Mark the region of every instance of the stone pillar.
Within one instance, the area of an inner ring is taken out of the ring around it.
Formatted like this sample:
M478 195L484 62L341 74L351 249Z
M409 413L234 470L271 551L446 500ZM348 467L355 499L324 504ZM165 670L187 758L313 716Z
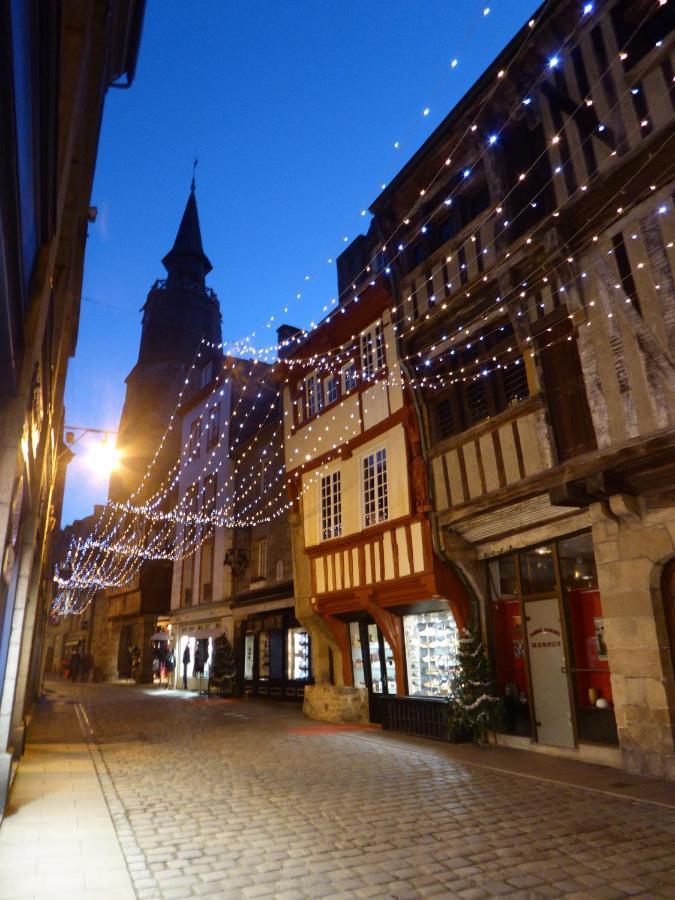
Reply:
M645 510L636 499L617 495L611 497L608 504L592 504L591 510L594 543L619 741L625 768L632 772L675 779L675 689L673 667L664 618L660 586L660 576L664 565L675 553L675 507Z
M139 644L141 651L140 683L147 684L153 684L153 647L150 639L157 629L157 616L152 614L144 616L142 622L141 643Z
M31 584L28 592L23 625L23 631L20 641L20 655L17 670L14 704L11 717L9 741L17 755L23 755L25 736L26 695L30 670L34 649L34 637L39 590L40 574L39 570L32 573Z
M29 536L20 543L19 563L15 580L10 586L7 601L7 611L9 615L0 626L9 628L9 640L0 705L0 819L6 803L12 759L15 751L10 742L10 735L16 688L19 659L30 576L34 553L34 537L35 531L31 520L25 523L23 533Z

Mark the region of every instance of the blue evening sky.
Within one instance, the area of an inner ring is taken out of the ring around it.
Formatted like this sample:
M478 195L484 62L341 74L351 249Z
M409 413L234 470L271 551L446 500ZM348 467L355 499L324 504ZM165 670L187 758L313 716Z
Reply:
M110 90L106 100L92 203L98 207L98 219L89 229L78 346L70 367L66 392L66 424L116 429L124 398L125 377L135 364L140 334L140 308L153 281L165 274L160 259L171 247L188 194L193 156L198 154L197 195L204 245L214 267L207 282L219 293L225 342L257 330L263 344L273 339L259 330L271 314L299 326L321 317L323 307L336 293L335 265L328 264L369 222L359 214L426 138L535 9L537 0L332 0L248 0L236 3L231 0L148 0L135 83L129 91ZM94 503L106 500L107 482L83 464L87 436L74 449L81 454L69 466L62 523L89 514Z

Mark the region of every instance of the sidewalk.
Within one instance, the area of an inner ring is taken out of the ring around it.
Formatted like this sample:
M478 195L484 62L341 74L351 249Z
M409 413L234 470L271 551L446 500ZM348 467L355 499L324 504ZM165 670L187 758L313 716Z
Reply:
M74 700L63 699L63 691L52 700L43 700L37 706L29 729L26 753L21 759L4 820L0 829L0 897L6 900L13 898L34 898L38 900L66 900L132 900L136 896L88 747L83 738Z

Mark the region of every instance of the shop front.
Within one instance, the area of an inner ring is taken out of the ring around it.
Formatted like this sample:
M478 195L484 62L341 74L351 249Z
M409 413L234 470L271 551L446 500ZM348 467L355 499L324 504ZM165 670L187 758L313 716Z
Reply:
M505 706L503 730L506 734L528 738L541 744L564 748L577 748L579 744L618 745L602 610L591 533L585 532L567 536L518 551L490 561L488 567L490 590L488 628L497 685Z
M243 673L243 689L246 696L276 699L303 700L305 685L309 683L311 672L311 650L309 633L297 622L293 608L284 608L250 614L235 621L235 657L238 671Z
M353 687L367 690L371 721L391 725L392 716L401 717L402 704L392 704L393 699L442 700L448 696L456 665L458 632L454 617L446 605L436 600L389 610L399 626L403 648L403 678L397 678L395 654L380 626L366 613L353 614L344 618L348 627L353 681ZM403 682L405 690L403 695L396 689ZM403 730L410 730L403 721Z
M173 632L178 631L178 638L175 642L173 683L177 689L183 687L191 691L207 692L209 677L215 656L215 640L226 630L218 620L206 623L182 624L178 627L174 624Z

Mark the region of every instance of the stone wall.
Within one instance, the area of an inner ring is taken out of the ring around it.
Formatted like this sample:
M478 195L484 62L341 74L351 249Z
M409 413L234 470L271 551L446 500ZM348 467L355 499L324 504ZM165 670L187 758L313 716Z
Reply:
M303 712L310 719L334 723L367 723L369 719L367 690L358 688L339 687L328 684L318 684L305 687Z
M675 507L649 509L643 500L616 495L606 504L595 503L591 508L594 545L605 624L605 632L619 738L624 765L628 771L675 779L675 689L672 652L669 644L664 616L660 581L664 565L675 555Z

